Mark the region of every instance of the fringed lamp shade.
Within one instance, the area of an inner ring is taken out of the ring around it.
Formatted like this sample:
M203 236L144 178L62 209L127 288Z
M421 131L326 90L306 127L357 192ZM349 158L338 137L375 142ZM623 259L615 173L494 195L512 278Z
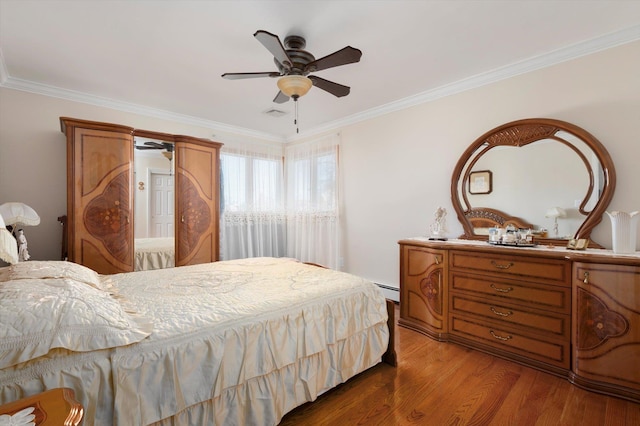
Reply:
M4 218L4 222L15 230L21 226L37 226L40 222L40 218L33 208L23 203L17 202L8 202L0 205L0 214Z

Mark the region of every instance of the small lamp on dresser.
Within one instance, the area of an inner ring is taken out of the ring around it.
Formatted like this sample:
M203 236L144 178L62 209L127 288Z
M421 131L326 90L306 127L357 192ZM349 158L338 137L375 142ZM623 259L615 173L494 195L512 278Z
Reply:
M548 209L545 215L545 217L554 219L554 224L553 228L554 236L556 239L559 235L558 224L558 218L563 218L567 216L566 211L563 209L559 207L553 207L549 209Z

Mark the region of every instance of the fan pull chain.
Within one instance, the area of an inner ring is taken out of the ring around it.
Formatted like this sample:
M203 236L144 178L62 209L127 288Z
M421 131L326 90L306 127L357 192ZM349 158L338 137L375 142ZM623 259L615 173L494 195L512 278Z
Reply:
M295 110L294 124L296 127L296 131L297 135L299 133L298 118L298 96L294 96L293 98L294 102Z

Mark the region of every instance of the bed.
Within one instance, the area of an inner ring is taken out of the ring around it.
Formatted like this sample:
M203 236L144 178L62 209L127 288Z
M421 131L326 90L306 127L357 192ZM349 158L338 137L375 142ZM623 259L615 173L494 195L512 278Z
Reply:
M356 276L284 258L256 258L104 276L82 266L66 261L28 261L0 269L0 405L54 388L71 388L84 408L86 425L207 424L242 425L246 424L275 425L291 410L384 360L394 364L393 338L388 325L390 303L375 284Z
M135 250L135 261L134 270L137 271L169 268L175 266L175 245L174 238L170 237L168 238L136 238L134 242Z

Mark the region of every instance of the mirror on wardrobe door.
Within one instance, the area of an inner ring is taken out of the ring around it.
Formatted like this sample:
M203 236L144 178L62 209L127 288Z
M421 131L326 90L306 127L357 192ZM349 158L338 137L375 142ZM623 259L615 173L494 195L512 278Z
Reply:
M135 210L134 230L135 244L135 270L159 269L174 266L175 262L174 258L175 206L174 145L170 142L136 136L134 140L135 144L134 154Z

